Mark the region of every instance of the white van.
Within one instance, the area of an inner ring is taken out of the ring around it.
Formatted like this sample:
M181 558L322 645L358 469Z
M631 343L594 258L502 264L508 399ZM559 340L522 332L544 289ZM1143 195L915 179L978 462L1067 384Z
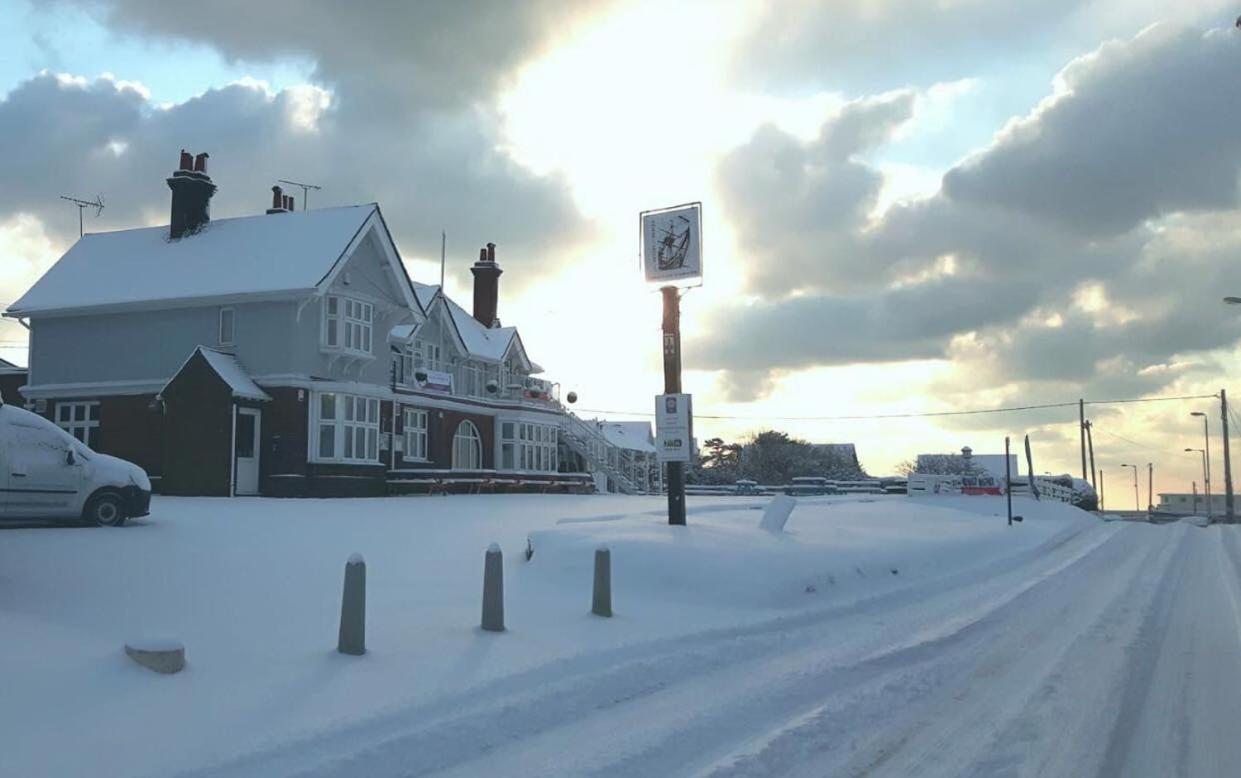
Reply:
M72 436L41 416L3 402L0 397L0 519L79 519L87 523L120 527L128 518L148 515L151 487L146 473L136 465L118 458L94 452Z

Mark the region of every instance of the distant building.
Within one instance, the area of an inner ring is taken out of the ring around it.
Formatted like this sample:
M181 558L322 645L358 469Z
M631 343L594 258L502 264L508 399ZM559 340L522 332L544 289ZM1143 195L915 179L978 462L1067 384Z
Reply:
M1164 513L1188 515L1210 515L1215 516L1226 515L1226 494L1212 494L1209 506L1205 495L1201 493L1197 494L1189 493L1158 493L1159 503L1155 506L1155 510Z

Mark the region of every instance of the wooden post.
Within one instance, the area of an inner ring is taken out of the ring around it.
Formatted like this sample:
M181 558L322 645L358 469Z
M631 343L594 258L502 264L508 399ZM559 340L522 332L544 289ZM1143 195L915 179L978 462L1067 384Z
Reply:
M682 392L681 372L681 349L679 291L676 287L663 287L661 291L663 299L663 317L662 321L663 343L663 363L666 394L678 394ZM685 462L667 462L668 525L681 526L686 525Z

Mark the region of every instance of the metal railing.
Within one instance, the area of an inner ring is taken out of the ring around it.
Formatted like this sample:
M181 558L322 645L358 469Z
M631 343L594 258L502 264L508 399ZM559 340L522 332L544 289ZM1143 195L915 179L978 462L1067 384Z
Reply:
M441 373L451 376L451 396L515 402L536 407L559 407L559 400L556 394L557 384L543 379L517 375L502 379L498 370L466 364L453 364L435 360L406 358L402 367L404 385L411 388L427 389L414 378L418 372ZM495 381L495 392L488 391L488 383Z
M614 481L618 490L624 494L643 494L648 492L621 468L611 463L609 455L610 450L620 450L607 439L594 423L584 421L571 412L566 411L564 415L565 423L562 429L562 438L568 446L585 459L592 469L603 472Z

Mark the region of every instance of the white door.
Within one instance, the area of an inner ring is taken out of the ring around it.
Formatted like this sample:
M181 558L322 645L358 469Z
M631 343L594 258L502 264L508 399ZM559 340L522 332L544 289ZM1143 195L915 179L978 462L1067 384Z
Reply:
M25 518L55 518L71 516L75 511L79 489L82 478L80 458L71 457L70 441L48 430L20 425L10 425L7 471L9 515Z
M259 480L260 432L260 410L251 408L238 408L235 423L234 447L235 491L236 495L258 495Z

